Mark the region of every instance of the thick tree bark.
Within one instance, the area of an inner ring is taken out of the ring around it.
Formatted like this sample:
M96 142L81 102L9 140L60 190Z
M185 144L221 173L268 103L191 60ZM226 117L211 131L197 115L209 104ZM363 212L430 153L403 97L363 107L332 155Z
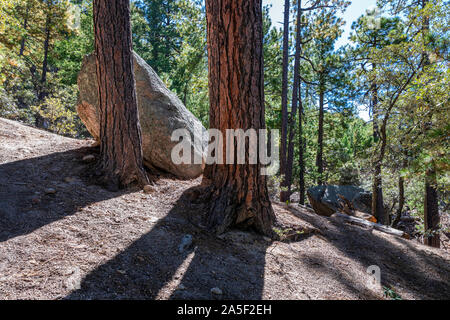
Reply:
M318 148L316 160L316 165L318 172L318 184L321 185L323 184L323 149L324 127L324 90L322 86L321 86L319 94L319 113L318 140Z
M294 78L292 100L292 107L289 119L289 129L288 151L285 172L285 184L288 189L283 202L289 201L292 191L292 176L293 172L294 150L295 124L295 118L297 114L297 110L299 101L299 96L301 95L299 83L300 79L300 73L301 45L302 41L301 34L301 19L302 15L301 6L301 0L298 0L297 9L297 19L296 42L295 58L294 69Z
M262 0L206 0L210 102L210 128L219 129L224 137L227 129L259 130L265 128L264 107L262 37ZM213 231L220 234L232 227L252 228L264 234L272 235L272 228L275 218L269 197L265 176L261 175L261 164L248 164L249 149L247 145L246 150L246 164L212 164L205 167L204 182L209 184L209 191L206 198L210 206L210 211L206 219L207 226ZM228 149L226 138L223 140L223 151Z
M130 5L129 0L118 0L114 1L100 0L94 0L94 9L95 49L99 96L100 116L100 148L101 158L99 164L99 170L103 176L101 180L108 186L113 188L124 187L135 183L141 186L149 182L143 166L142 141L137 104L134 75L134 69L132 57L132 45L130 19Z
M284 11L284 20L283 43L283 54L282 77L282 103L281 126L280 158L280 173L282 177L281 187L286 188L287 186L285 177L286 173L287 151L288 122L288 78L289 56L289 29L290 7L290 0L285 0ZM288 196L288 192L282 191L280 194L280 201L285 202L289 200Z

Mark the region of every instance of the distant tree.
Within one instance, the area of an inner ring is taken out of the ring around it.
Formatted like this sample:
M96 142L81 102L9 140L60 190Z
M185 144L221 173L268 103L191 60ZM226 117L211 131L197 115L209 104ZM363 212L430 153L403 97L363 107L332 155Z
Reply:
M348 78L348 74L345 69L345 64L340 54L335 51L335 42L343 32L341 28L344 23L342 19L337 16L337 12L344 12L348 5L348 1L333 1L327 5L321 7L311 12L307 19L308 25L307 35L311 39L305 47L301 56L307 65L310 71L310 75L302 79L308 78L309 82L315 89L319 107L318 118L316 163L317 177L317 183L322 185L325 181L324 176L324 134L326 105L336 107L341 107L342 101L350 101L349 97L343 100L339 101L339 97L342 93Z
M383 53L388 54L389 50L387 49L390 45L394 45L406 40L402 32L402 27L398 18L380 18L379 28L374 28L371 24L370 17L366 16L361 17L351 26L356 33L351 37L356 44L354 51L354 57L356 64L356 72L358 76L362 91L366 90L363 97L368 99L371 107L372 113L373 139L375 143L375 147L372 164L373 165L372 198L372 215L376 217L380 223L389 224L389 214L384 207L383 192L382 169L383 160L385 156L387 147L387 126L389 122L392 111L399 97L406 89L412 78L397 77L400 82L396 83L390 82L388 76L392 76L392 80L396 79L392 74L383 73L394 65L389 65L389 58L385 60L380 59L383 55ZM386 103L390 105L385 109ZM410 71L403 69L405 72Z
M43 0L41 5L44 17L44 21L43 50L42 70L41 75L41 84L42 86L39 95L40 100L44 99L47 94L47 91L45 85L47 80L48 64L49 53L50 47L56 36L60 36L66 28L66 23L67 15L66 17L68 1ZM26 19L28 19L26 14Z
M191 111L207 126L209 109L208 89L205 8L202 0L140 0L132 2L132 26L134 50L154 69L170 89L175 92L185 105Z
M292 98L291 110L289 111L287 99L288 93L289 58L289 15L288 13L290 5L289 1L285 1L284 34L283 54L282 105L282 130L280 156L281 161L282 189L279 199L283 202L290 200L293 170L294 152L294 140L296 129L296 125L297 109L299 109L299 118L302 117L303 105L301 99L301 80L306 78L300 74L300 68L302 60L306 57L302 55L304 45L312 41L317 45L332 45L337 38L342 32L340 28L342 21L334 16L339 11L344 11L348 5L348 1L318 1L310 2L309 6L303 7L302 1L298 0L295 8L296 14L296 21L295 44ZM320 113L319 130L319 141L318 164L319 171L323 171L322 157L323 151L323 106ZM310 39L303 39L303 28L307 26L314 30ZM309 17L314 17L314 22L309 26L305 24L302 17L308 12L311 13ZM300 156L300 176L304 175L304 164L302 164L303 153ZM300 181L300 185L301 193L300 197L303 198L304 190L304 182ZM299 152L303 152L303 142L300 134ZM300 119L299 131L302 132L302 119ZM322 73L325 74L330 71L324 69ZM325 93L325 85L322 84L323 91ZM306 58L306 60L312 63L311 59ZM314 69L316 72L319 68Z
M282 78L281 119L280 164L280 173L282 180L281 187L286 188L288 184L286 178L287 161L288 127L288 109L289 63L289 45L290 47L289 38L290 10L290 0L285 0L284 9L283 45ZM280 197L280 201L285 202L289 200L289 191L281 189Z
M135 86L130 19L130 4L129 0L110 1L106 0L94 0L94 9L95 49L99 95L100 117L100 148L101 158L99 164L99 171L103 174L102 181L111 188L123 187L133 184L144 185L149 182L143 166L142 141Z
M168 73L174 67L175 57L175 52L179 51L181 44L179 37L179 33L176 26L176 21L174 17L180 9L179 1L175 0L139 0L135 2L136 7L141 11L147 25L141 30L144 31L140 36L142 41L141 45L145 46L146 50L146 54L144 58L152 67L158 73Z
M440 222L438 198L437 185L436 166L434 162L425 172L425 188L424 207L425 229L427 233L425 236L425 244L430 246L440 248L440 236L438 232ZM430 34L430 19L425 11L422 17L422 30L425 49L429 44L428 38ZM423 63L424 72L431 64L429 54L426 49L422 52L424 64ZM428 122L424 124L423 129L425 134L433 128L433 121L432 116L428 116ZM422 2L419 6L422 10L426 11L429 0L422 0ZM425 103L430 102L425 99Z
M440 222L438 198L438 177L448 172L448 157L444 156L448 151L448 138L449 132L448 119L449 91L448 93L449 55L448 26L450 7L449 1L437 0L380 0L380 5L389 10L391 15L402 16L407 26L408 43L402 51L408 50L419 56L422 63L416 77L404 96L406 100L401 105L404 113L412 124L405 137L408 142L408 147L415 152L415 160L411 165L410 170L424 176L425 187L423 201L424 226L425 232L424 241L428 246L440 247Z
M92 1L88 0L78 0L76 5L77 5L80 11L80 25L65 36L55 41L52 52L50 52L49 63L57 70L58 78L64 85L77 85L77 77L82 65L83 58L94 51L93 15Z

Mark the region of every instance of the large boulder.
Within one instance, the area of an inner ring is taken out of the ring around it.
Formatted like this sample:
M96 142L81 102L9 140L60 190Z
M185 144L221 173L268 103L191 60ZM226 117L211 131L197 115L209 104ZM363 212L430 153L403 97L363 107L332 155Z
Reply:
M311 188L307 191L309 201L314 210L318 215L331 217L331 216L338 211L342 210L346 204L350 204L356 210L365 213L370 213L371 199L372 198L371 194L360 188L355 186L340 186L332 185L324 186L325 185Z
M134 52L134 65L137 97L140 121L142 132L144 163L147 167L156 167L180 177L189 179L198 177L203 173L204 164L174 164L171 158L172 148L179 143L171 140L172 132L177 129L186 129L190 134L193 142L195 135L202 142L202 146L191 144L192 155L196 154L202 158L203 152L202 148L206 148L207 144L205 129L197 118L187 109L176 95L169 90L151 67L138 55ZM81 70L78 76L79 97L77 111L81 119L94 138L99 142L99 119L98 90L96 72L96 64L95 53L84 58Z

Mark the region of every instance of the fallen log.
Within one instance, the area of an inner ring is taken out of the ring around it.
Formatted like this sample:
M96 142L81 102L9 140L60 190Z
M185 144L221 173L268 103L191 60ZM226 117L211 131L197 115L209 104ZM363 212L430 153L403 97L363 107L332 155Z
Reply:
M309 212L316 214L314 210L311 208L305 205L297 204L298 207L303 209Z
M379 231L392 235L400 237L407 239L410 239L410 236L406 233L400 230L392 228L387 226L372 222L362 219L337 212L331 217L335 217L345 221L345 222L352 223L356 225L367 227L370 227Z

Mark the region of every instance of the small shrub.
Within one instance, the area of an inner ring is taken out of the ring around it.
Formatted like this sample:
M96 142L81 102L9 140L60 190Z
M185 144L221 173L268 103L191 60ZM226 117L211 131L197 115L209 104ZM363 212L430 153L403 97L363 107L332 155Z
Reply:
M44 128L58 134L78 138L87 137L88 134L84 126L79 118L75 109L77 94L76 86L62 88L54 94L48 97L42 102L36 106L32 106L31 110L43 118Z
M358 167L352 163L345 163L339 170L339 185L360 185L360 175Z

